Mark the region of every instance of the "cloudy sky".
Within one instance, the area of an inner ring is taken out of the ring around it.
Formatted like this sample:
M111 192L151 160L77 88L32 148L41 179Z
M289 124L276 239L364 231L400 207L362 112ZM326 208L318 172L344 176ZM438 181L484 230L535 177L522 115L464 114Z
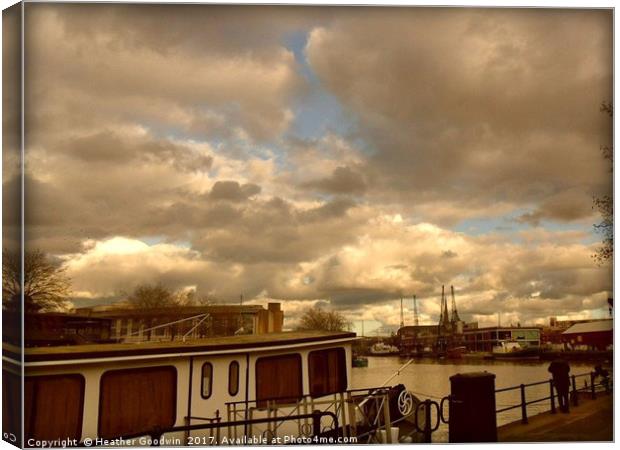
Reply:
M386 325L399 324L399 296L405 296L406 322L412 323L412 294L418 297L422 324L437 321L441 284L455 286L460 316L484 325L495 324L500 311L503 324L547 322L549 317L603 317L612 280L610 267L598 267L592 257L600 240L592 226L600 220L591 198L611 191L610 166L601 156L600 146L611 144L611 119L600 111L601 101L612 100L612 12L601 10L248 7L212 6L48 5L26 4L26 123L28 244L61 259L72 280L75 306L113 301L140 283L162 282L174 289L193 289L220 302L281 300L290 325L302 309L319 301L342 312L351 320Z

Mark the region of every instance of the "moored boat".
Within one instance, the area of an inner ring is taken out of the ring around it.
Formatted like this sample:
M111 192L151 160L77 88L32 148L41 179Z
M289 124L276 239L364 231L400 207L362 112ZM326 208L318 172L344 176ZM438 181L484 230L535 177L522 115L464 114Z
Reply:
M540 355L540 350L536 347L523 347L520 343L513 341L501 341L499 346L494 346L491 354L493 358L515 358L538 359Z
M465 346L460 346L456 347L448 348L446 352L446 357L452 359L457 359L462 358L463 354L466 353L467 349Z
M368 358L361 356L357 355L359 356L354 356L352 360L352 367L368 367Z
M371 346L370 354L374 356L381 356L394 355L399 354L400 350L395 346L389 345L382 342L378 342Z
M364 437L357 431L365 422L360 413L365 405L373 405L382 412L381 402L389 401L390 387L354 390L350 387L353 333L290 332L205 339L186 342L108 344L29 348L24 350L24 415L29 418L25 428L26 446L58 439L69 439L73 442L112 445L120 439L142 439L134 443L140 446L156 440L167 445L224 445L232 443L305 443L309 441L284 441L284 437L303 439L331 433L336 437L358 440L349 442L377 442L379 430L397 426L413 413L406 407L398 418L383 414L368 424ZM20 392L20 349L5 343L3 347L5 388L10 392ZM404 390L405 406L414 404L414 396Z

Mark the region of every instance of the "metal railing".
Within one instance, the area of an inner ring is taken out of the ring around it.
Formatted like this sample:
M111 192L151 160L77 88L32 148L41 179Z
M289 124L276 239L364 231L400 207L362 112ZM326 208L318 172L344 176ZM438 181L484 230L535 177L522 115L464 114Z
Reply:
M251 419L257 414L264 413L273 418L273 422L267 423L267 430L276 434L284 422L289 422L291 417L319 408L331 412L340 419L339 421L344 437L354 437L360 442L367 439L368 443L377 439L377 433L379 429L388 430L389 426L394 423L389 414L389 387L377 387L373 388L351 389L346 391L323 395L317 398L307 394L296 398L253 400L230 402L226 403L226 411L228 420ZM255 430L251 425L244 427L244 433L252 434ZM298 434L303 426L307 426L307 417L304 423L298 420ZM235 437L237 432L234 426L230 428ZM392 439L388 434L387 440Z
M127 441L148 436L152 446L161 446L163 434L185 432L208 430L216 430L218 438L213 441L213 445L220 445L220 429L249 425L262 424L269 423L283 419L279 417L267 417L247 420L239 420L222 422L216 419L206 419L210 422L201 424L169 427L155 427L151 430L128 434L116 439L123 441ZM311 425L304 429L302 435L309 437L317 437L328 432L337 438L341 436L341 429L339 428L337 415L329 411L322 411L316 410L311 413L289 416L284 420L300 420L311 419ZM321 426L321 419L326 416L332 419L332 427L325 428ZM273 436L268 434L263 436L269 444Z
M554 390L554 384L552 379L549 380L526 384L519 385L495 390L496 398L498 393L520 390L520 401L518 404L506 406L496 410L496 414L520 408L521 410L521 421L524 425L528 423L528 417L527 406L542 403L548 401L551 413L556 413L556 405L555 401L558 395ZM590 372L577 375L570 376L570 395L573 406L578 406L579 400L579 393L589 393L592 399L596 399L598 391L610 392L612 388L612 376L603 376L594 372ZM549 395L544 397L528 400L526 389L531 387L549 385ZM584 380L583 387L577 388L578 380ZM597 377L601 380L597 384Z

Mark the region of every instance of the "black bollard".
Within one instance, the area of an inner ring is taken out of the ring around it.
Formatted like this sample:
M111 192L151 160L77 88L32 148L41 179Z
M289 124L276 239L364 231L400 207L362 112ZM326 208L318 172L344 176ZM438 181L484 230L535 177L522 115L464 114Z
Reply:
M496 406L495 397L495 375L487 372L459 374L450 377L451 387L451 396L449 417L449 443L484 442L497 442Z

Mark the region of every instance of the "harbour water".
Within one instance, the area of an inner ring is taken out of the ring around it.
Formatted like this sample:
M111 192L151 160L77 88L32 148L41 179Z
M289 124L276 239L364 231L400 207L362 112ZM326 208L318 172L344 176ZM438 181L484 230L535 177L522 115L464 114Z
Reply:
M426 359L426 358L416 360L388 383L392 385L402 383L421 400L429 398L438 401L450 393L450 376L460 373L486 371L496 375L495 384L496 389L548 380L551 376L547 371L549 361L519 361L470 359L450 360ZM379 386L403 365L408 360L394 356L395 357L368 357L368 367L352 369L352 388L369 388ZM520 390L515 390L497 394L496 405L498 409L520 403ZM527 388L526 397L527 401L549 396L549 386L546 384ZM519 408L498 414L497 418L498 426L521 419L521 412ZM593 370L592 363L571 362L571 374L581 374ZM448 442L448 426L443 423L433 435L433 442ZM528 416L549 410L549 402L544 402L527 406Z

